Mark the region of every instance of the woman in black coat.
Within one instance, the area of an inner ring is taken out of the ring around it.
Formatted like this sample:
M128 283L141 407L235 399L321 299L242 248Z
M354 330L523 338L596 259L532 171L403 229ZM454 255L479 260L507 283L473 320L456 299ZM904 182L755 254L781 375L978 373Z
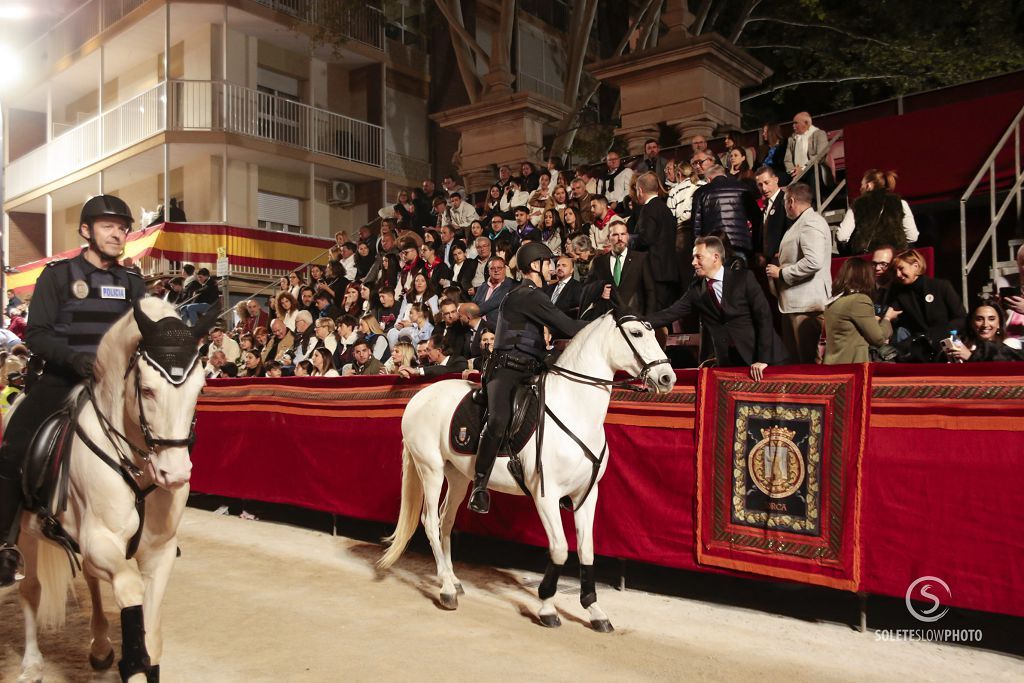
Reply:
M891 263L895 278L888 301L891 307L900 312L893 322L894 327L906 330L910 338L926 337L935 351L939 351L939 341L949 336L951 331L964 332L966 315L962 302L951 283L946 280L926 276L926 262L917 250L908 250L897 255ZM896 338L905 337L897 332Z

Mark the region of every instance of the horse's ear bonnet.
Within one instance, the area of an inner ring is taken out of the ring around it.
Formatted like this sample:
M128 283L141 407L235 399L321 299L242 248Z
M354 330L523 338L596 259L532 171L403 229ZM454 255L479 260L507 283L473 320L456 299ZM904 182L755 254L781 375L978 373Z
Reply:
M136 301L134 306L135 312L134 316L142 334L142 340L139 348L141 357L154 369L158 371L167 381L175 385L180 385L186 380L199 358L197 343L192 331L178 317L170 316L154 322L143 312Z

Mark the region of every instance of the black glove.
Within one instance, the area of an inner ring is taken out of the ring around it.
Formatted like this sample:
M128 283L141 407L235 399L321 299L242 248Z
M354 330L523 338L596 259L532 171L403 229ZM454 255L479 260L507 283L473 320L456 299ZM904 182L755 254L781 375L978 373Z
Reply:
M70 360L70 365L73 371L82 379L88 379L93 377L95 358L93 355L82 352L78 352L73 355Z

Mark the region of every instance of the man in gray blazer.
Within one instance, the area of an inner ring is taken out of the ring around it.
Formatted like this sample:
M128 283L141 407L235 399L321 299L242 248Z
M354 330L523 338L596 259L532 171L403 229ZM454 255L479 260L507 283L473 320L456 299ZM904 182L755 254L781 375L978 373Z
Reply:
M806 112L800 112L793 117L793 135L788 143L784 162L787 172L795 179L814 159L828 148L828 138L826 132L813 126L811 115ZM819 173L824 185L830 185L832 181L831 176L831 170L823 158L819 166ZM813 177L807 176L800 180L809 184L813 183Z
M817 355L817 345L821 334L824 310L831 296L831 232L824 218L812 209L812 188L805 183L795 183L786 187L785 206L787 216L795 221L783 237L779 250L779 265L770 264L766 268L766 274L774 286L783 318L783 340L793 358L800 363L814 363Z

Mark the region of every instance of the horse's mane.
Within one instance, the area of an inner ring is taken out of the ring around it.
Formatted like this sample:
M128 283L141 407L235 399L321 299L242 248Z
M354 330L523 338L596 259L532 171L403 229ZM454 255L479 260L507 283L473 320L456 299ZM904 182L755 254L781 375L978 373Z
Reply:
M558 358L558 365L579 372L590 374L597 371L592 368L582 367L583 363L581 358L586 350L590 350L595 343L603 343L598 341L606 332L609 325L614 325L615 320L612 314L609 312L604 314L583 328L569 343Z
M142 337L141 332L134 318L134 310L130 309L106 333L101 340L97 353L97 363L102 373L95 387L97 398L101 405L106 407L108 415L116 428L123 430L123 411L119 408L124 405L125 389L125 376L134 353ZM145 297L138 302L141 309L151 320L157 321L167 317L181 318L173 305L157 297Z

